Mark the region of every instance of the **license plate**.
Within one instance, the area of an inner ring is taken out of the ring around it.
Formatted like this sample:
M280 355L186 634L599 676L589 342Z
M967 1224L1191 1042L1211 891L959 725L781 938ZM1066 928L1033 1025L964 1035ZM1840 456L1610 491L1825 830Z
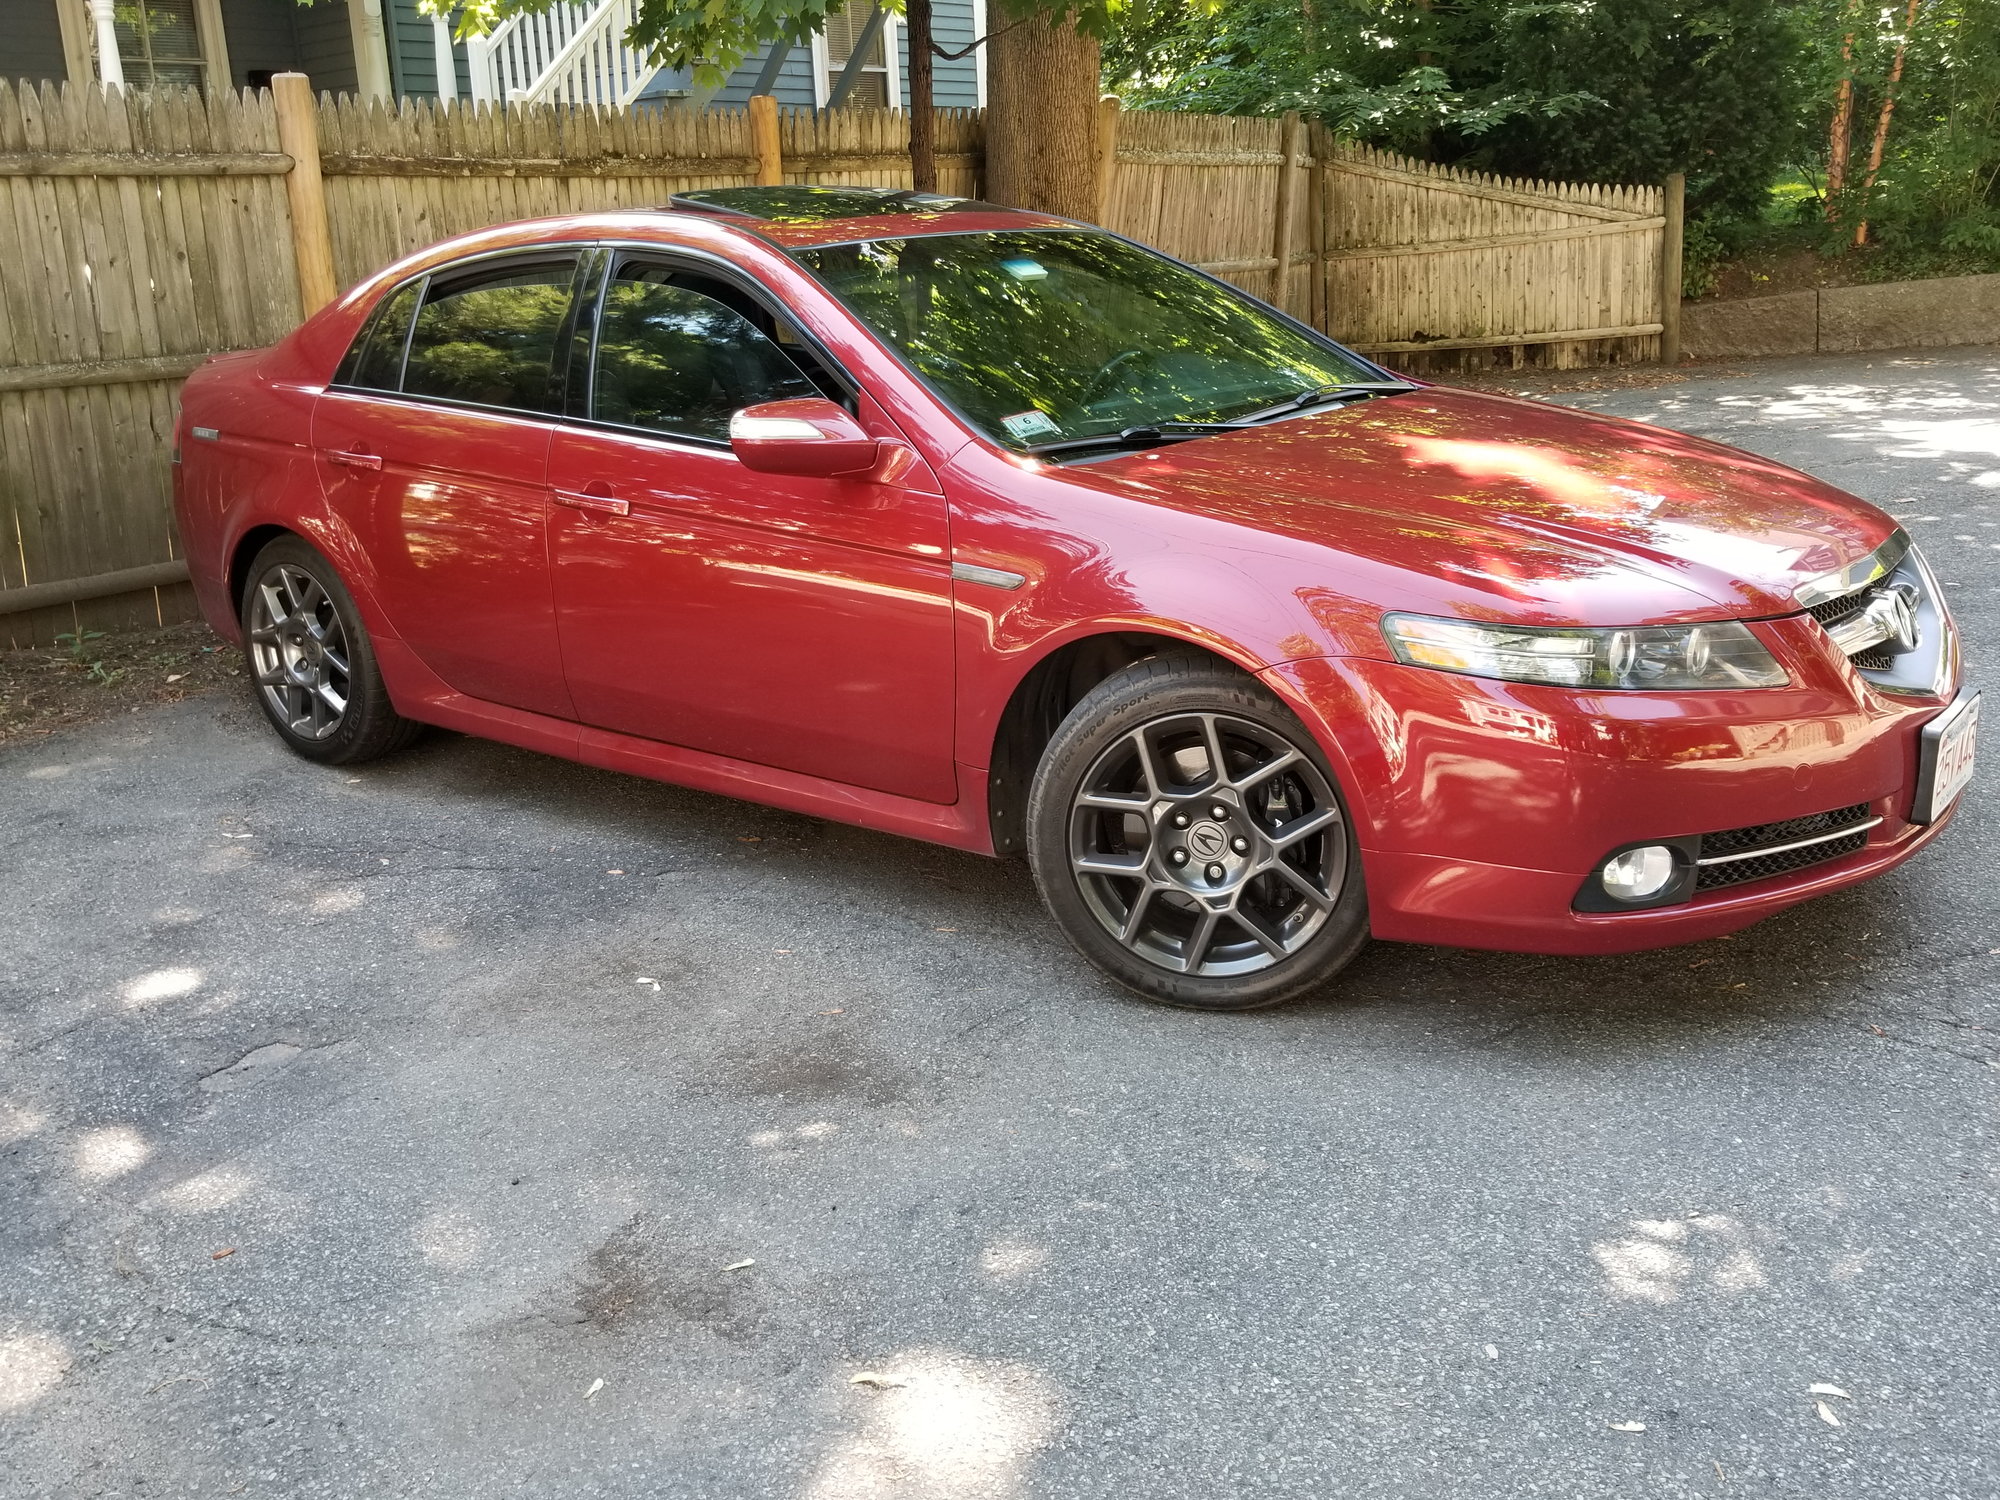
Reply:
M1931 823L1944 815L1971 779L1974 768L1980 701L1978 693L1961 699L1929 723L1922 732L1917 791L1912 822Z

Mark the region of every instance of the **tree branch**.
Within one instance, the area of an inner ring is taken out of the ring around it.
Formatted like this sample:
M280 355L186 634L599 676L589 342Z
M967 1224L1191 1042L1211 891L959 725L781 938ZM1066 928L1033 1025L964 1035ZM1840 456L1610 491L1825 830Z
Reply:
M1006 33L1025 23L1028 17L1024 17L975 39L962 48L956 49L947 49L933 42L930 51L937 57L948 60L959 60L970 55L983 45L996 37Z

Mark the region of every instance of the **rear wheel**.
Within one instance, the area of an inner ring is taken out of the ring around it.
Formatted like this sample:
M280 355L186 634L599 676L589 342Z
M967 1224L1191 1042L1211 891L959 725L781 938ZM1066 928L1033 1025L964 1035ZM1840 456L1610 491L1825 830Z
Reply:
M1149 998L1195 1008L1237 1011L1280 1003L1327 979L1353 957L1367 937L1366 900L1352 826L1324 756L1297 718L1255 680L1203 657L1168 656L1144 660L1104 681L1078 704L1054 735L1036 776L1029 809L1029 858L1045 902L1071 941L1105 972Z
M252 563L241 612L246 661L259 705L287 746L300 756L330 764L353 764L402 748L422 727L396 713L383 685L368 636L351 597L326 558L298 536L284 536L269 542Z

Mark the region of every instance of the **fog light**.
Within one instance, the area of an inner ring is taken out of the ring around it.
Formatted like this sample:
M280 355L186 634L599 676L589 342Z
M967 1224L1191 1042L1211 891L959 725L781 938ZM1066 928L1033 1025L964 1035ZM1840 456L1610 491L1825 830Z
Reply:
M1674 852L1666 846L1653 845L1626 850L1607 861L1600 872L1601 883L1606 893L1619 900L1628 901L1644 900L1659 894L1675 876Z

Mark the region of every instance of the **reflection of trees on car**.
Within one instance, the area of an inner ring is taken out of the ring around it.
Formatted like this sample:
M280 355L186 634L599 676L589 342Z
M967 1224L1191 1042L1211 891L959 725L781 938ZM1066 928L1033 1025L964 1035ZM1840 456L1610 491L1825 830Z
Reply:
M743 407L767 401L819 395L819 390L771 340L739 312L685 286L620 279L607 294L599 331L593 416L600 420L726 441L730 415Z
M545 410L557 331L569 304L569 268L527 271L498 282L488 281L463 291L448 290L427 300L417 317L404 382L406 392L516 409Z
M1380 380L1376 371L1219 283L1121 240L1089 233L1021 232L880 240L795 253L965 415L999 442L1024 448L1040 437L1085 437L1151 423L1229 418L1330 382ZM1036 412L1054 425L1010 428L1006 419Z

